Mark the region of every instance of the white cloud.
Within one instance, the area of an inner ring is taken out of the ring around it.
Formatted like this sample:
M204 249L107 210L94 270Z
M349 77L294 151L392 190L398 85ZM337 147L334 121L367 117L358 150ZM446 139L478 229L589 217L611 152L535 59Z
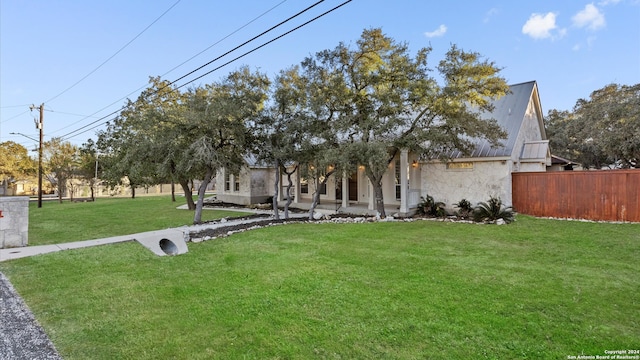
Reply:
M425 32L424 35L429 38L438 37L442 36L446 33L447 29L447 27L443 24L442 24L435 30L431 32Z
M594 36L589 36L586 40L586 48L587 50L591 50L597 38ZM575 44L572 48L573 51L579 51L583 49L584 47L584 43L577 43L579 44Z
M595 31L605 26L606 22L604 16L596 6L592 4L587 4L584 9L580 11L572 17L573 25L577 27L582 28L586 27L587 29Z
M542 39L549 38L553 36L552 31L557 28L556 21L556 14L551 12L545 14L540 14L536 13L532 14L522 28L522 33L526 34L535 39ZM565 32L562 30L561 35Z
M488 23L493 17L499 14L499 9L497 8L492 8L485 14L485 18L483 20L484 23Z

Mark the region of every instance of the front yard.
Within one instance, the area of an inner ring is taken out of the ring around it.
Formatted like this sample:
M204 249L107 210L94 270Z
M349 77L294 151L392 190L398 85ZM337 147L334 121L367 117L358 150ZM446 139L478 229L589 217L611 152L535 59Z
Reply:
M189 245L189 253L173 257L157 257L135 242L62 252L0 263L0 269L11 281L33 311L65 359L166 358L199 359L306 359L310 358L351 359L434 359L505 358L558 359L578 355L603 355L605 350L637 348L640 340L640 237L640 224L603 224L546 220L520 216L514 224L504 226L448 223L425 221L364 224L291 224L244 232L230 237Z

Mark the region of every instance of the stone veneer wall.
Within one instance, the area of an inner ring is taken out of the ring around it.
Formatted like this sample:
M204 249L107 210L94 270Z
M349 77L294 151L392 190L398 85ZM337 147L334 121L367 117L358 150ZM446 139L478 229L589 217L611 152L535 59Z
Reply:
M0 210L1 214L0 221L0 248L7 248L27 246L28 242L29 197L23 196L17 196L15 197L0 197Z

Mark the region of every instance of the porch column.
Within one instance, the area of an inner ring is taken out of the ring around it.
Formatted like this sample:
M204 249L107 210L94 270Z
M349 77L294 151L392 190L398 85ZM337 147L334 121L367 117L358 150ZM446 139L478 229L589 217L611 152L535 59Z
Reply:
M294 201L292 201L296 204L300 202L300 198L301 194L300 189L300 173L299 168L295 171L295 175L294 194Z
M347 171L343 171L342 182L342 208L347 208L349 204L349 180Z
M408 213L409 209L408 198L408 173L409 169L408 158L408 149L403 149L400 153L400 182L401 186L400 191L401 199L400 208L400 213Z

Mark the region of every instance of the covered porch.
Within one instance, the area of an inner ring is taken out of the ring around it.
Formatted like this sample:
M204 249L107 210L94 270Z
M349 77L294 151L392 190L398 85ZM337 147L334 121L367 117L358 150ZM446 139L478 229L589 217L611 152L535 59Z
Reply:
M366 215L377 215L375 202L374 189L365 173L365 167L360 165L353 173L345 173L340 177L331 176L320 189L320 204L315 208L322 212L343 213ZM389 168L382 181L386 215L409 216L414 214L419 203L421 194L420 185L420 168L416 157L409 154L408 150L401 150L395 159L389 164ZM292 177L293 187L287 192L288 180L283 176L280 183L281 190L278 195L279 205L283 206L286 202L287 194L293 198L291 207L309 211L316 188L314 183L301 178L297 170Z

